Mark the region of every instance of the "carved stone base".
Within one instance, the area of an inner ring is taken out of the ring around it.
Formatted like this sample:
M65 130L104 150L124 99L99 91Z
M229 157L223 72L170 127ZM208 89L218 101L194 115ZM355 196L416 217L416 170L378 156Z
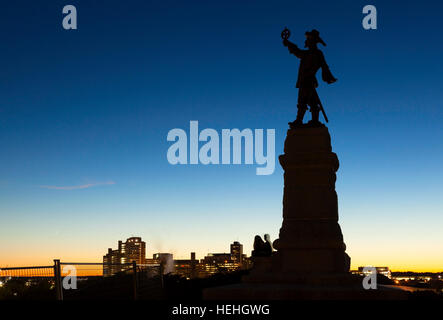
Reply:
M336 154L332 152L330 135L326 127L301 127L288 130L284 148L284 154L279 157L280 163L284 170L283 222L280 230L279 239L275 240L273 245L278 251L272 258L272 273L297 283L312 283L323 282L330 278L331 283L336 283L333 278L342 279L349 279L350 257L345 253L346 247L344 243L341 229L338 223L338 201L335 189L336 173L339 167L339 162ZM317 277L324 280L317 281Z

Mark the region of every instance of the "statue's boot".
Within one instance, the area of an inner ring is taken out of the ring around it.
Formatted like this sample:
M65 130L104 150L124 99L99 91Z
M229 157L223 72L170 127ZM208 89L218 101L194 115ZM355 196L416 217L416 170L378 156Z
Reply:
M306 106L298 105L297 118L292 122L290 122L288 123L291 129L298 127L303 125L303 119L306 112L307 108Z
M320 109L317 105L317 107L311 107L312 120L307 123L311 126L322 126L322 124L319 120L319 115Z

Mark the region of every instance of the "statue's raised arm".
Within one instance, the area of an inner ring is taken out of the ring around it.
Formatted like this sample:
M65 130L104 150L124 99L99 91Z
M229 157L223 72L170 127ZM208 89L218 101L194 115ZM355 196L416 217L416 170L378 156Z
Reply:
M289 52L297 57L301 59L304 55L305 50L301 50L297 45L288 40L283 40L283 45L287 47L288 47Z

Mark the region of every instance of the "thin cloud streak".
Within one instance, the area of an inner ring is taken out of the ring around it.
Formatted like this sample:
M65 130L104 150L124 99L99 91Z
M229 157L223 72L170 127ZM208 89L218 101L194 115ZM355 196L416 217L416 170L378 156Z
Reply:
M40 188L56 190L70 190L85 189L97 186L106 185L113 185L116 183L112 181L110 181L108 182L91 183L87 184L74 186L54 186L46 185L40 186Z

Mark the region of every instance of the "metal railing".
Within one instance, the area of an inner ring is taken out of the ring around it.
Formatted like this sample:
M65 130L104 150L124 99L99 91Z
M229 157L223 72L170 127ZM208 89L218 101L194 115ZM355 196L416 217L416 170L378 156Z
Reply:
M36 277L40 278L44 278L46 279L54 277L54 266L34 266L30 267L18 267L4 268L0 268L0 278L36 278Z
M56 300L109 298L116 299L138 299L141 291L143 297L149 297L149 293L156 292L153 296L161 294L163 287L163 272L160 264L136 264L135 262L119 264L80 262L62 262L56 258L53 266L10 267L0 268L0 299L17 298L26 298L31 299L45 297L53 297L54 291ZM29 290L38 286L43 294L39 297L37 291ZM23 292L33 292L35 296ZM74 287L71 282L75 281Z

